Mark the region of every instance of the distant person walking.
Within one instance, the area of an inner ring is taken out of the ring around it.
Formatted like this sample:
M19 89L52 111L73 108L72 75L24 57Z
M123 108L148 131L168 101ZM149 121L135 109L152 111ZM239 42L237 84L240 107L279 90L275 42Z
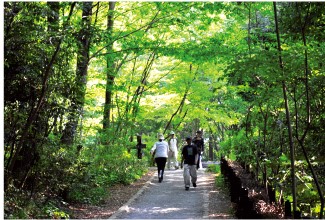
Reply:
M202 167L201 161L202 155L204 151L204 141L202 135L202 131L198 130L196 133L196 135L193 139L192 141L196 146L198 150L198 157L197 168L198 170L201 166Z
M158 140L153 146L150 152L152 153L150 154L154 154L155 161L157 165L158 173L158 179L160 183L162 182L163 178L164 171L168 156L168 149L169 147L167 142L165 140L164 142L164 137L163 135L159 135Z
M196 187L197 177L197 169L196 165L198 161L198 151L196 146L191 143L191 137L187 137L186 140L187 144L183 147L182 151L182 155L181 168L183 165L183 161L184 163L184 169L183 173L185 188L185 190L189 190L191 181L193 185L193 187Z
M175 132L172 131L170 134L171 134L171 139L169 140L169 144L170 150L168 154L168 161L167 166L169 170L171 168L171 164L172 162L176 170L177 169L179 168L178 159L177 161L178 155L178 145L177 140L175 136Z

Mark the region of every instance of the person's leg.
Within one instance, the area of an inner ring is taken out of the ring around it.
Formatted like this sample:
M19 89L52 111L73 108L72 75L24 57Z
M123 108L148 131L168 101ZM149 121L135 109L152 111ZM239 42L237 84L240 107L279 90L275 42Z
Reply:
M191 167L190 165L190 169L189 167L190 171L191 181L194 187L196 187L197 177L197 172L196 165L192 165Z
M179 168L179 164L177 158L178 156L176 152L174 155L174 160L175 168L178 169Z
M172 167L176 168L176 164L175 153L173 153L175 152L171 153L170 159L170 163L172 163Z
M188 190L190 186L190 166L188 164L184 164L183 176L184 178L185 189Z
M161 158L161 172L162 170L161 175L161 181L163 178L164 170L166 165L167 159L168 158Z
M159 157L161 158L155 158L158 160L156 160L158 168L158 174L159 182L161 182L163 178L164 171L167 159L168 158Z
M199 167L200 168L202 168L202 153L200 156L200 160L198 161Z
M201 155L199 152L198 157L198 161L196 166L198 170L200 167L201 159Z
M167 168L170 169L171 159L171 157L169 153L168 152L168 157Z
M155 158L155 160L157 165L158 175L159 180L161 176L161 158Z

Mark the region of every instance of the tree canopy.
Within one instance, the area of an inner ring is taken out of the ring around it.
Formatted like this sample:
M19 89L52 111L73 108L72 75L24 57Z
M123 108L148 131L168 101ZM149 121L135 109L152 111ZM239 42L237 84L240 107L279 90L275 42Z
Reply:
M324 62L325 58L325 4L321 2L146 2L15 2L4 2L3 12L4 16L4 148L5 212L20 218L34 215L28 211L19 212L24 205L16 198L38 198L56 195L68 201L99 202L107 193L107 186L117 183L128 184L141 176L148 168L151 158L149 151L159 132L167 137L171 131L175 131L180 142L188 135L194 135L196 130L202 130L209 150L204 152L205 158L211 160L226 158L239 161L253 173L263 186L270 185L276 189L279 202L283 199L293 202L293 208L322 217L324 206L325 158L323 134L325 130L325 86ZM133 137L139 133L147 144L144 158L138 161L134 148L136 144ZM303 208L303 203L311 204L309 212ZM10 208L12 203L17 204L17 211Z

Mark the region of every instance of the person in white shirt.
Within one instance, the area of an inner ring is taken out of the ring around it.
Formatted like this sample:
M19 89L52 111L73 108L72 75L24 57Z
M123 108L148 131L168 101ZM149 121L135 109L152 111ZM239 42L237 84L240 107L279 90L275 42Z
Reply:
M171 134L171 139L169 141L170 150L168 156L168 161L167 166L169 170L171 167L171 163L173 162L175 169L178 169L179 167L178 160L177 162L178 154L178 145L177 140L175 136L175 132L172 131L170 134Z
M164 171L168 156L168 152L169 148L168 144L165 140L164 142L164 137L163 135L159 135L158 140L153 146L150 152L152 153L150 154L155 154L154 156L156 164L157 164L158 172L158 178L160 183L162 182L163 178Z

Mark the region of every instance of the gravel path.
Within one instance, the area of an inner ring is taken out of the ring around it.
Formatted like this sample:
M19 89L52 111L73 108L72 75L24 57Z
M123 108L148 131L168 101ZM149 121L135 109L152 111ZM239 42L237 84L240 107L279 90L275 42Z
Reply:
M214 180L214 176L210 173L205 172L205 169L199 169L198 172L197 188L191 187L189 191L186 191L183 180L183 169L177 170L165 170L164 179L162 183L158 182L157 175L154 175L138 193L134 196L112 216L109 218L114 219L191 219L214 218L234 218L224 211L229 208L230 202L226 201L224 195L218 192L217 195L213 186ZM222 213L215 213L211 214L209 210L211 206L209 197L213 194L214 197L212 201L217 201L221 206L224 205Z

